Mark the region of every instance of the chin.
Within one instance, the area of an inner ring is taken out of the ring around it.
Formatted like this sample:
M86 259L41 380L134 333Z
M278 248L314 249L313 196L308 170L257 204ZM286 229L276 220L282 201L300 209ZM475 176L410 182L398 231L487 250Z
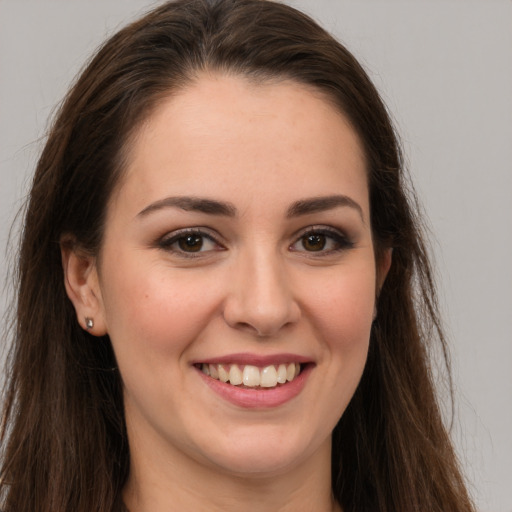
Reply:
M229 445L226 449L210 454L209 461L218 468L222 468L227 473L243 477L266 477L284 473L301 465L317 451L322 446L312 446L310 439L295 439L287 432L283 434L275 433L266 435L260 432L249 435L230 436ZM330 451L330 435L326 441Z

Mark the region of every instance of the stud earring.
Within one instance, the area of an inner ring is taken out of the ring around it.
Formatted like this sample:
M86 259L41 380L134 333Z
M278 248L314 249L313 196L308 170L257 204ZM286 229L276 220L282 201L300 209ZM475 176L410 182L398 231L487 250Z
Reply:
M94 326L94 321L93 319L89 317L85 317L85 321L86 329L89 330L93 328Z

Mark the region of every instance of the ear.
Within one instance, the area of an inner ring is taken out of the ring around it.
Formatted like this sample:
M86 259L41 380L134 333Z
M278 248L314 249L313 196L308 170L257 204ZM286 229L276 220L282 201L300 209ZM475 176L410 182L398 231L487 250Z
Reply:
M380 254L377 263L377 274L376 283L375 300L373 316L374 322L377 317L378 301L379 295L388 273L392 263L392 255L393 249L389 247L383 250Z
M62 239L60 244L65 286L67 294L74 306L78 322L83 329L96 336L104 336L107 332L103 304L96 265L96 258L77 248L73 241Z
M381 253L378 261L377 262L377 283L376 281L377 289L377 298L383 285L387 276L392 263L392 259L393 247L386 247Z

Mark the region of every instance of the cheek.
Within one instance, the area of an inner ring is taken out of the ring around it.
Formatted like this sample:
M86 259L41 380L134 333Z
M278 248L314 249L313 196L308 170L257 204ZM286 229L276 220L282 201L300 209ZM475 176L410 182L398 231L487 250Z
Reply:
M360 270L354 269L350 272L333 274L311 298L311 308L314 308L314 312L311 316L316 319L317 329L321 330L324 338L333 350L355 351L366 350L373 318L375 295L375 274L371 265Z
M125 258L116 258L115 264L104 269L105 280L104 285L104 311L110 337L117 351L135 351L142 346L149 348L155 355L170 351L182 350L187 341L192 339L215 308L214 304L215 298L207 293L199 293L195 281L186 273L176 273L161 263L147 262L144 267L139 260ZM207 291L213 287L206 287Z
M373 315L375 292L375 277L374 268L369 259L366 265L354 265L332 272L329 279L324 279L310 296L309 305L310 318L313 319L314 336L321 341L322 350L318 369L322 379L321 390L316 392L319 410L317 414L324 419L321 426L322 432L331 432L348 406L360 381L366 363Z

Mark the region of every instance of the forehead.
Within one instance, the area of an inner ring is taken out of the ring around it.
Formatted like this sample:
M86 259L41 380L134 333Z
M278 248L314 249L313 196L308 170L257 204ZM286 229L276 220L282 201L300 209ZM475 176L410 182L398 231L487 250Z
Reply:
M233 203L233 198L250 198L245 192L252 191L252 197L272 196L277 201L285 202L287 195L328 195L334 192L354 194L364 199L362 206L368 208L365 160L359 138L346 119L320 91L290 80L273 81L254 83L241 76L204 75L173 95L161 101L136 134L130 147L125 174L117 192L130 195L132 203L144 208L140 201L157 200L165 194L209 196L212 192Z

